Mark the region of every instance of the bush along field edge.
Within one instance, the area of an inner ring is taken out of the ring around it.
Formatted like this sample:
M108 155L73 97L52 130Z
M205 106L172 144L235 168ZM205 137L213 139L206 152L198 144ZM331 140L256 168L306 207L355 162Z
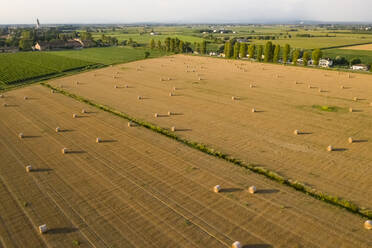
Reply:
M175 140L183 144L207 154L224 160L235 165L251 171L257 174L263 175L267 178L306 194L316 199L344 209L365 218L372 218L372 211L361 207L350 201L337 196L334 196L320 191L312 187L310 187L296 180L285 178L277 173L268 169L254 165L254 164L245 162L241 160L228 155L207 146L203 144L185 139L178 136L176 134L169 130L148 122L134 118L124 113L105 105L100 104L85 98L52 86L50 84L41 82L40 84L66 96L67 96L96 108L112 114L129 121L139 126L141 126Z

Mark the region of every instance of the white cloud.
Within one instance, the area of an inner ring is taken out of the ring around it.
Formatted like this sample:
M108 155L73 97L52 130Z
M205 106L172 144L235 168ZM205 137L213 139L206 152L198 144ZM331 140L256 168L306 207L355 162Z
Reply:
M228 1L224 0L144 0L82 0L78 1L74 0L55 1L51 0L0 0L0 23L33 23L37 17L44 23L86 23L119 22L127 23L134 22L238 22L281 20L296 20L300 19L326 21L367 21L372 22L372 0L314 0L310 1L302 0L232 0Z

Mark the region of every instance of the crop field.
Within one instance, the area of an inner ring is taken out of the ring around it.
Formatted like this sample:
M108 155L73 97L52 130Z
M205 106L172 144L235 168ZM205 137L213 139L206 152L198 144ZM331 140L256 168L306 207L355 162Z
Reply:
M372 51L372 44L368 44L366 45L362 45L347 47L346 47L342 49L353 50L359 50L368 51Z
M300 181L323 192L350 200L365 210L372 208L372 199L368 196L372 194L371 182L368 176L371 172L372 150L372 131L370 127L370 120L372 112L371 102L372 88L369 75L353 74L293 67L179 55L121 65L53 81L52 85L123 112L140 119L145 120L170 130L172 126L178 128L177 135L206 145L237 158L272 170L287 178ZM325 149L330 145L334 147L334 151L329 152ZM294 135L294 130L300 130L302 135ZM356 141L347 143L350 136ZM155 112L159 114L159 118L154 117ZM168 111L175 113L169 116ZM76 80L82 84L76 85ZM143 100L137 100L138 95Z
M94 64L94 63L81 60L77 59L67 58L63 58L49 54L45 53L27 52L20 52L22 53L10 54L0 54L0 82L7 84L12 84L23 81L53 74L55 74L67 71L74 69L81 68Z
M278 44L282 46L286 44L290 44L292 48L307 49L324 48L340 46L344 46L368 42L372 42L372 37L367 39L361 39L354 37L324 37L302 38L296 37L291 39L286 39L272 40L273 44ZM253 40L252 43L257 44L263 45L268 41L262 40Z
M294 190L226 162L201 153L170 139L138 126L128 128L124 120L57 93L52 94L47 88L37 85L8 92L0 101L9 105L0 109L0 160L0 198L0 247L7 247L226 247L230 247L235 240L239 240L244 247L255 248L290 247L358 247L365 248L370 247L372 240L370 233L362 227L363 219L342 209L326 204ZM169 67L175 66L179 61L192 62L194 58L179 56L173 59L160 59L161 63ZM132 81L130 89L133 93L151 88ZM104 79L120 66L102 70L99 77ZM155 107L155 96L149 96L139 107L146 114L147 101L152 99ZM49 231L44 234L38 234L37 227L42 224L47 224ZM89 80L78 85L83 88L97 87ZM152 91L157 92L166 85L154 83ZM247 190L250 185L257 186L257 193L252 195ZM221 193L214 193L212 187L219 183L222 187ZM151 63L136 75L144 76ZM63 147L69 148L69 154L60 153ZM123 93L122 89L112 94L114 98ZM25 165L32 165L32 172L26 172ZM21 140L17 137L21 132L25 135ZM183 96L178 96L178 100L186 96L186 88ZM95 142L97 137L103 140L99 143ZM220 125L215 121L210 127ZM57 125L61 132L54 132ZM77 114L78 118L72 118L73 113ZM132 100L131 106L138 105ZM133 63L133 68L141 63ZM87 73L86 79L93 75ZM87 110L81 115L81 109Z
M149 58L154 58L166 55L166 52L155 50L151 50L144 48L120 47L109 47L105 48L93 48L78 50L66 50L62 51L48 52L51 54L60 56L64 58L70 59L74 59L90 61L92 63L96 63L108 65L129 62L144 59L144 53L147 51L151 52Z

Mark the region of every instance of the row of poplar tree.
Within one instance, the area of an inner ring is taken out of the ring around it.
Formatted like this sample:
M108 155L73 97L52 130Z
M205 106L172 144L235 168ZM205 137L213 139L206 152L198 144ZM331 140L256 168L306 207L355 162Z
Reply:
M261 62L270 62L275 63L293 61L294 66L302 55L303 65L307 66L311 56L314 65L318 65L319 61L322 57L322 53L320 49L315 49L310 55L310 52L297 49L291 50L290 44L285 44L283 48L279 45L274 45L270 40L265 45L259 45L242 43L235 41L227 41L224 46L224 50L225 58L233 59L246 58L248 54L249 59L255 59ZM159 49L167 52L182 53L189 53L194 51L190 42L185 42L176 38L167 37L162 43L160 40L156 41L152 38L149 45L151 49ZM200 44L195 42L193 46L195 51L201 54L207 54L207 42L203 40Z
M279 45L275 45L270 41L263 45L259 45L235 42L236 43L229 41L225 43L224 52L226 58L233 58L231 59L246 58L248 54L249 59L255 59L261 62L270 62L274 63L285 62L293 61L293 64L296 65L299 58L302 56L304 66L307 66L311 56L314 65L319 65L319 62L322 57L322 53L320 49L314 49L311 54L309 51L302 51L298 49L291 50L290 44L285 44L283 48Z
M177 38L173 38L167 37L162 43L160 39L156 41L152 39L151 38L149 46L151 50L156 49L163 50L167 52L182 53L189 53L194 51L194 50L202 54L206 54L207 52L207 42L203 41L199 43L195 42L193 45L194 49L192 48L192 44L189 42L185 42Z

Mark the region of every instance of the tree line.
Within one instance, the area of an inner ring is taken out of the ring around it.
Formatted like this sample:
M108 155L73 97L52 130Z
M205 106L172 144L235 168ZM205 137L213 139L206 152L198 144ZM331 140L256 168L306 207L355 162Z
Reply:
M311 54L307 51L303 51L296 49L291 50L290 44L286 44L282 47L276 43L276 45L269 41L264 45L260 45L250 44L242 42L242 43L233 40L231 41L227 41L224 46L224 50L225 58L229 58L236 59L249 57L250 59L254 59L260 62L283 63L288 63L291 59L296 66L299 58L302 56L303 61L303 65L307 66L311 56L314 65L319 65L319 62L323 55L321 50L317 49L313 50Z
M196 42L192 45L190 42L186 42L176 38L167 37L163 42L160 40L155 41L155 39L151 39L149 45L150 49L157 49L162 50L167 52L180 53L191 53L195 51L201 54L206 54L207 52L207 43L205 40L201 42L200 43Z

